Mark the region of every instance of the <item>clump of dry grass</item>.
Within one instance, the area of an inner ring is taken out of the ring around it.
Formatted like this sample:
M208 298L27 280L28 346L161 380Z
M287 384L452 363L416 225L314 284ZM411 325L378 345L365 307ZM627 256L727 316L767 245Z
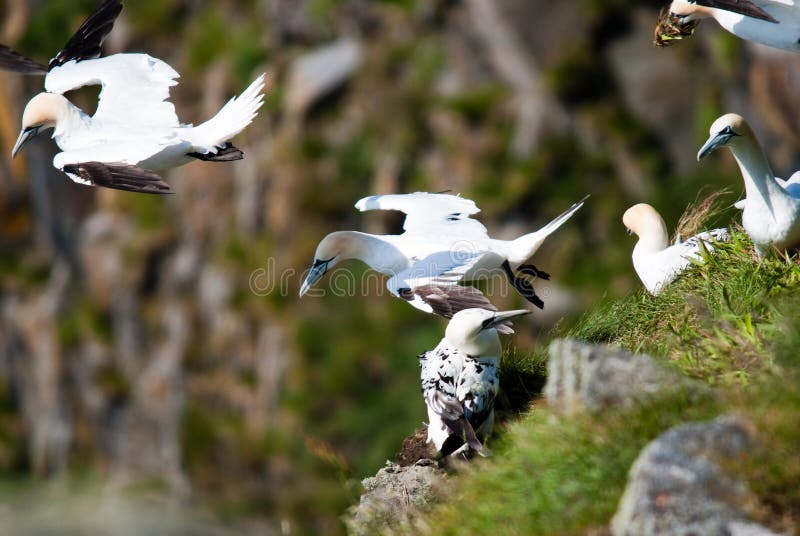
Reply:
M694 202L689 205L679 220L674 234L672 238L673 243L679 238L683 240L696 234L701 231L701 226L711 218L720 213L727 208L725 204L721 202L721 198L731 193L730 189L725 188L715 191L701 199L703 192L700 192Z
M692 35L699 21L692 21L687 23L681 24L678 17L672 14L668 8L662 8L660 11L654 33L654 45L661 47L670 46L676 41Z

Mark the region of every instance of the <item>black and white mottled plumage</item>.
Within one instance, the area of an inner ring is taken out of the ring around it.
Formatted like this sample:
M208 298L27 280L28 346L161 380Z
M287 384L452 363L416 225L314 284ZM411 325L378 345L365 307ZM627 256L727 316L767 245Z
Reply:
M502 351L496 327L513 318L531 312L527 310L496 312L475 308L461 311L455 314L449 324L444 338L435 349L420 355L422 393L426 404L429 419L428 430L428 439L443 456L470 450L485 456L486 452L481 441L491 434L494 421L494 404L499 388L499 363Z

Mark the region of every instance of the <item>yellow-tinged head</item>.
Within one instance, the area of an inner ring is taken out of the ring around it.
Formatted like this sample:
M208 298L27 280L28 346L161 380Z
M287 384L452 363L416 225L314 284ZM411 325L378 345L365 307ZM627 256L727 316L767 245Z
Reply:
M640 239L650 243L655 248L663 249L667 247L668 243L668 235L666 225L662 217L651 205L644 203L640 203L629 208L624 214L622 219L623 223L629 231L636 234Z
M20 152L24 145L45 129L56 127L58 123L68 111L69 104L66 98L59 94L51 93L40 93L29 101L23 113L22 124L22 130L12 151L12 158Z

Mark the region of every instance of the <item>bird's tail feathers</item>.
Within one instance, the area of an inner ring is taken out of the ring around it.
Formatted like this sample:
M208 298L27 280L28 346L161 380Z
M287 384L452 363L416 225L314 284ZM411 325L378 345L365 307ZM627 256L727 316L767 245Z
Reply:
M225 147L227 142L250 124L257 114L263 103L264 75L262 74L240 95L231 99L214 117L194 128L192 134L192 143L197 148L199 153L215 152L219 149Z
M522 236L512 242L511 249L514 257L519 256L519 258L512 259L519 263L524 262L536 252L547 237L554 232L568 220L572 217L574 213L582 207L589 195L587 195L579 201L574 204L539 230Z

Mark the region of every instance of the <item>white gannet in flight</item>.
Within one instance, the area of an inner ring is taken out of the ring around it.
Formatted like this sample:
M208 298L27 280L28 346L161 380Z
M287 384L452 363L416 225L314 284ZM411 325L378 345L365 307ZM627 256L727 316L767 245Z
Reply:
M777 48L793 51L800 51L800 7L796 0L672 0L669 10L679 26L691 25L704 18L713 18L726 30L741 38Z
M750 127L742 117L736 114L726 114L715 120L710 129L710 137L697 154L699 160L720 147L727 146L733 154L740 168L745 184L746 198L735 205L743 210L742 219L743 227L755 246L757 254L762 257L768 253L772 246L784 250L800 244L800 187L796 173L787 181L776 179L758 141Z
M539 230L510 241L491 239L484 225L469 216L480 212L474 202L456 195L418 192L409 194L379 195L363 198L354 205L360 210L396 210L405 212L404 233L399 235L374 235L353 231L339 231L327 235L317 247L314 262L301 288L300 295L304 295L327 271L343 260L358 259L368 264L372 269L391 276L386 285L392 294L406 300L418 309L448 317L462 309L479 307L495 310L479 290L457 283L486 279L496 274L505 275L521 295L538 307L543 308L543 301L535 294L532 284L522 276L549 279L549 275L530 264L524 264L539 248L545 239L571 217L583 204L586 197Z
M145 54L120 54L99 58L101 45L122 9L122 0L105 0L87 19L46 67L0 44L0 68L26 74L45 75L45 91L32 98L24 110L21 133L12 151L13 157L33 138L43 130L54 128L53 138L62 151L55 156L53 165L78 183L144 193L170 193L170 188L155 172L182 165L196 159L210 161L228 161L242 158L243 154L230 143L230 139L251 123L262 103L263 75L256 79L241 96L232 99L211 119L197 126L179 123L173 104L166 100L179 75L164 62ZM98 84L102 86L95 115L89 116L66 99L62 94L79 87Z
M515 310L503 312L494 312L483 309L466 309L455 314L447 326L444 337L435 349L419 355L420 362L422 390L428 413L428 442L433 443L438 451L444 456L470 449L482 455L487 454L481 442L491 434L494 421L494 403L499 387L498 368L502 351L497 328L518 316L528 314L530 310Z
M714 251L710 242L728 240L728 233L726 229L716 229L698 234L684 241L678 241L674 244L669 245L666 225L662 217L651 205L642 203L629 208L623 215L623 222L630 233L635 233L639 239L633 250L632 257L634 269L647 290L653 295L657 295L683 271L691 265L692 261L701 259L701 251Z

